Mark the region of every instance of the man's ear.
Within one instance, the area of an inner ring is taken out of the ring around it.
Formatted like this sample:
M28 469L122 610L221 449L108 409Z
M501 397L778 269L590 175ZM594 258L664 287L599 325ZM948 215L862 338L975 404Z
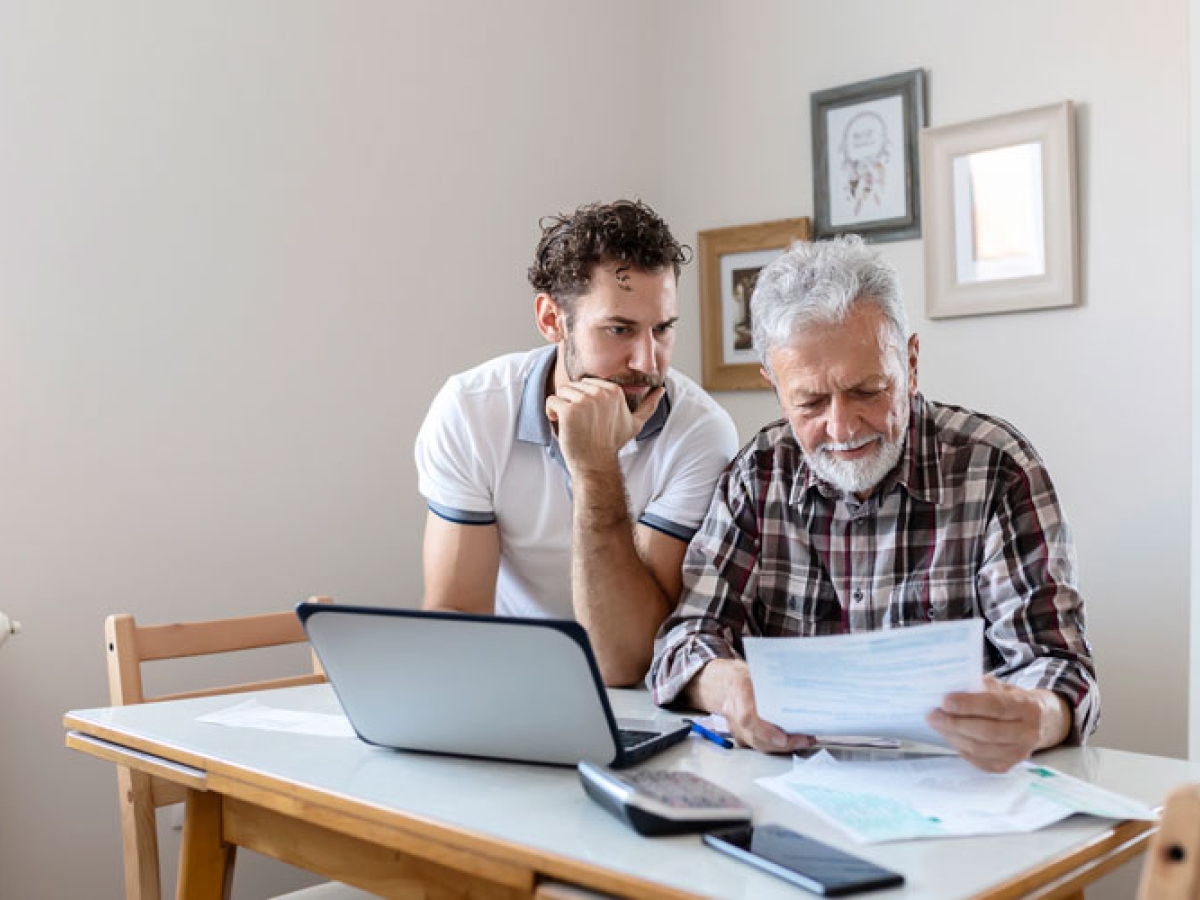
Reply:
M549 293L539 293L535 300L535 324L542 336L550 343L559 343L566 339L566 318L565 313L554 298Z
M918 334L914 333L909 337L907 349L909 376L909 393L910 397L914 396L918 389L918 368L919 346L919 338Z

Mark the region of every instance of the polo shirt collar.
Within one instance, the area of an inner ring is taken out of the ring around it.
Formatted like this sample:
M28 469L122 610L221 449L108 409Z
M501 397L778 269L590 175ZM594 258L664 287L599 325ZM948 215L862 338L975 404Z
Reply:
M524 384L517 425L517 440L524 442L548 446L552 443L553 433L550 423L545 413L545 403L548 387L556 357L556 345L549 345L531 352L534 360Z
M647 421L635 439L640 442L652 439L664 428L670 412L671 406L670 398L665 392L655 411Z
M545 413L545 404L549 391L557 349L554 344L532 351L534 360L523 386L517 425L517 440L549 447L554 439L553 429ZM655 411L635 439L640 442L651 439L658 435L664 427L670 412L671 405L669 396L664 395Z

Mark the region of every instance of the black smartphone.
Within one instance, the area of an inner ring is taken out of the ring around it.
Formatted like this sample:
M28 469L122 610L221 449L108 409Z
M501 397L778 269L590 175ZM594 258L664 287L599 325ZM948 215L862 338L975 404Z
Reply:
M740 827L704 834L703 841L708 845L819 895L835 897L901 885L905 882L902 875L778 825Z

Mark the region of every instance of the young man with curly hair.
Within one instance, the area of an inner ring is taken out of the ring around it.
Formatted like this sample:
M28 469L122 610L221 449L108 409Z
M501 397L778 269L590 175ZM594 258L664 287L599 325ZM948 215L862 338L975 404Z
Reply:
M502 356L451 378L435 398L415 444L420 490L428 504L424 544L425 608L460 612L577 619L588 631L605 683L632 685L647 672L656 631L679 599L683 555L706 510L718 477L737 449L737 433L728 415L690 379L669 370L677 318L676 280L690 253L673 238L665 222L644 203L625 200L581 207L571 214L547 219L528 277L535 291L535 323L549 347Z

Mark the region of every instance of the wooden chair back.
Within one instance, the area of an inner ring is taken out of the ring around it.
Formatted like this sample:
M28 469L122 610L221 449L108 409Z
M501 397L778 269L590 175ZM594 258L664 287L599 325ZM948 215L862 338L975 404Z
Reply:
M143 686L142 663L304 643L308 640L296 615L290 611L218 620L140 626L130 614L111 615L104 621L111 705L123 705L320 683L326 680L316 656L312 655L312 672L293 676L147 697ZM156 809L184 800L184 787L118 765L119 801L127 900L162 900L156 816ZM331 602L329 597L313 597L311 602Z
M1138 900L1200 900L1200 785L1190 784L1178 788L1170 794L1164 806L1160 828L1150 842L1139 888Z

